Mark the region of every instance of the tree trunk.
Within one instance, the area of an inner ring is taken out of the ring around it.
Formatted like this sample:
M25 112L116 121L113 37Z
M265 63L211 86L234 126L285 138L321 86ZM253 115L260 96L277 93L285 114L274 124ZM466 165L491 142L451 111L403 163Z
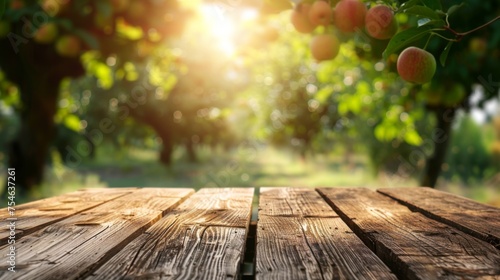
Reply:
M16 168L16 187L19 195L29 194L43 179L44 168L50 146L56 131L54 123L54 117L57 110L57 101L60 83L64 77L77 77L83 74L84 70L78 57L74 58L62 58L55 51L53 45L40 45L26 39L18 44L12 44L9 39L5 38L0 41L0 65L8 80L18 85L21 99L21 105L19 109L20 121L20 126L17 134L10 144L8 153L9 157L9 168ZM12 29L15 34L22 34L23 23L19 21Z
M31 192L35 186L42 183L45 163L51 142L55 134L55 126L53 120L57 107L57 100L58 86L52 85L43 85L43 82L34 82L31 84L25 84L20 86L20 91L23 102L23 108L21 114L21 123L19 131L15 139L12 141L9 152L9 168L16 168L16 184L21 192L25 194Z
M160 155L159 159L161 163L167 166L170 166L172 162L173 147L173 143L171 138L169 134L162 131L161 132L157 132L163 143L163 147L160 153Z
M436 116L438 122L437 127L432 136L435 144L433 154L427 159L425 171L421 180L421 186L425 186L435 188L442 169L442 166L446 158L446 155L450 141L452 132L451 130L453 121L455 116L456 109L452 108L438 107L433 110Z
M163 164L169 166L171 163L174 145L172 137L173 136L171 131L172 123L170 119L166 116L162 114L156 109L152 105L146 104L142 105L138 107L134 108L125 104L124 106L127 106L131 114L136 120L152 127L160 138L162 139L163 147L160 153L159 157L159 161Z
M187 150L188 160L190 163L194 163L198 162L198 160L193 142L190 140L186 140L185 144L186 152Z

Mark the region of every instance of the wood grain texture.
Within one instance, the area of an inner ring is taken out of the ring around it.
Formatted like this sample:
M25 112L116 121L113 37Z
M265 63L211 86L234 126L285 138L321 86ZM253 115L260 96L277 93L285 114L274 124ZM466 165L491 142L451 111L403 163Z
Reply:
M251 215L251 208L253 197L253 189L247 188L241 189L202 189L154 225L128 245L114 257L89 277L89 279L222 279L233 279L238 277L239 270L243 257L247 230Z
M426 217L420 213L414 212L390 198L379 193L366 189L333 189L319 189L320 192L355 233L400 277L406 279L470 279L475 278L494 279L500 277L500 258L499 251L489 244L454 228Z
M396 200L410 208L411 210L421 212L426 216L457 228L487 242L500 249L500 209L498 208L478 203L469 199L429 188L420 187L416 188L402 188L380 189L377 191Z
M18 254L16 262L16 279L32 279L43 280L72 279L83 277L108 259L152 224L160 219L165 212L179 204L183 198L194 192L190 189L140 189L131 193L53 224L29 235L16 244ZM9 279L10 274L4 264L0 264L0 279ZM3 253L6 248L0 248Z
M261 188L259 208L259 218L257 226L256 271L256 279L386 279L397 279L385 265L349 228L314 189L280 188Z
M19 205L15 207L16 229L16 239L19 239L29 234L46 226L59 221L80 212L87 210L114 199L132 192L134 189L129 188L125 189L86 189L54 197ZM8 227L2 227L0 230L0 244L4 245L10 233ZM10 217L6 207L0 210L0 220L4 221Z

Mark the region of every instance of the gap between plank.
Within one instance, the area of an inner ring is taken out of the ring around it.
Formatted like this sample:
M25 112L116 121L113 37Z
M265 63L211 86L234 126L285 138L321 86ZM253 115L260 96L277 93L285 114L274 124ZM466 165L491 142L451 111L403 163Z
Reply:
M240 268L240 279L245 280L255 280L255 273L256 265L255 261L256 255L256 240L258 216L258 212L260 200L260 187L256 187L254 190L254 194L252 202L251 213L251 219L248 226L245 244L244 253L244 258Z
M442 217L435 214L403 200L392 196L389 194L377 190L377 193L381 194L394 200L400 204L406 207L413 212L422 214L427 217L438 222L446 224L471 236L477 238L486 242L490 244L497 249L500 250L500 240L493 236L488 234L482 234L470 229L465 226Z
M326 195L325 195L316 188L315 190L332 209L335 213L337 213L344 223L357 235L360 240L362 240L364 244L378 256L376 253L376 243L369 238L368 235L363 233L360 228L357 228L352 220L333 204L331 203L330 202Z

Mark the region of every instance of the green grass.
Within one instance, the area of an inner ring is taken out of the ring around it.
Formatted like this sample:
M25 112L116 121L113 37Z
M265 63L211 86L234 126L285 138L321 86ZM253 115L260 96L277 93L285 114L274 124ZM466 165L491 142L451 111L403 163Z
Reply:
M187 163L182 149L176 150L172 167L165 167L158 162L156 151L133 148L129 148L124 152L119 152L107 147L101 147L95 159L85 161L71 169L58 163L47 170L46 181L30 198L24 198L18 203L39 198L53 196L82 188L105 187L182 187L198 189L208 187L250 187L273 186L330 187L334 186L345 187L398 187L417 186L416 180L382 175L375 179L371 174L366 159L361 156L354 156L354 164L346 165L341 157L319 155L304 161L289 152L263 147L237 149L229 153L219 150L214 151L203 149L199 151L200 163ZM481 184L466 186L441 180L438 188L483 202L500 206L500 188Z
M175 153L175 162L172 167L168 168L158 163L156 159L157 155L155 151L130 150L128 154L117 160L117 164L100 159L96 161L83 164L77 169L81 173L96 174L110 187L138 186L175 187L189 187L193 188L212 187L227 187L236 186L247 187L270 186L299 186L312 187L337 185L354 186L366 186L367 182L375 183L365 168L361 167L349 170L338 160L320 156L305 162L301 161L298 157L285 152L267 148L262 148L258 150L237 150L230 153L219 151L211 152L207 150L201 150L200 163L195 164L187 163L183 158L182 150Z

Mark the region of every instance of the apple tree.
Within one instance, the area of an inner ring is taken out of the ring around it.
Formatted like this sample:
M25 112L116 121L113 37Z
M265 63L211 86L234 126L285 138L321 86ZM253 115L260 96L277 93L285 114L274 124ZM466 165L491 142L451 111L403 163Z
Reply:
M149 1L125 0L8 0L2 2L0 26L0 67L7 79L19 87L20 103L19 109L20 127L16 136L9 146L9 167L17 169L17 180L20 190L28 191L41 182L43 175L43 168L49 147L56 132L54 123L60 84L66 78L81 77L85 72L81 59L84 54L96 61L109 62L108 57L120 57L123 64L115 67L124 67L126 62L133 63L144 59L140 52L182 32L182 27L189 13L181 9L177 0Z
M458 108L468 109L468 101L478 84L482 91L480 104L498 96L499 66L500 23L499 4L494 1L436 1L432 0L380 1L343 0L337 1L305 0L295 2L290 21L298 32L312 34L310 49L312 55L321 65L318 73L320 82L331 83L319 91L319 95L326 95L340 101L339 108L344 108L345 113L359 113L364 100L371 100L372 106L384 106L386 115L381 122L376 124L374 134L379 140L390 141L401 139L414 146L413 159L406 165L417 170L417 162L427 160L420 184L435 187L452 134L451 125ZM413 127L418 117L422 117L422 110L435 116L432 123L435 127L430 136L422 138ZM347 70L346 64L336 61L352 50L357 53L359 65ZM384 82L401 94L380 105L377 100L386 100L375 93L384 91ZM366 77L366 71L360 71L366 63L379 70L379 77ZM363 72L365 76L355 75Z

